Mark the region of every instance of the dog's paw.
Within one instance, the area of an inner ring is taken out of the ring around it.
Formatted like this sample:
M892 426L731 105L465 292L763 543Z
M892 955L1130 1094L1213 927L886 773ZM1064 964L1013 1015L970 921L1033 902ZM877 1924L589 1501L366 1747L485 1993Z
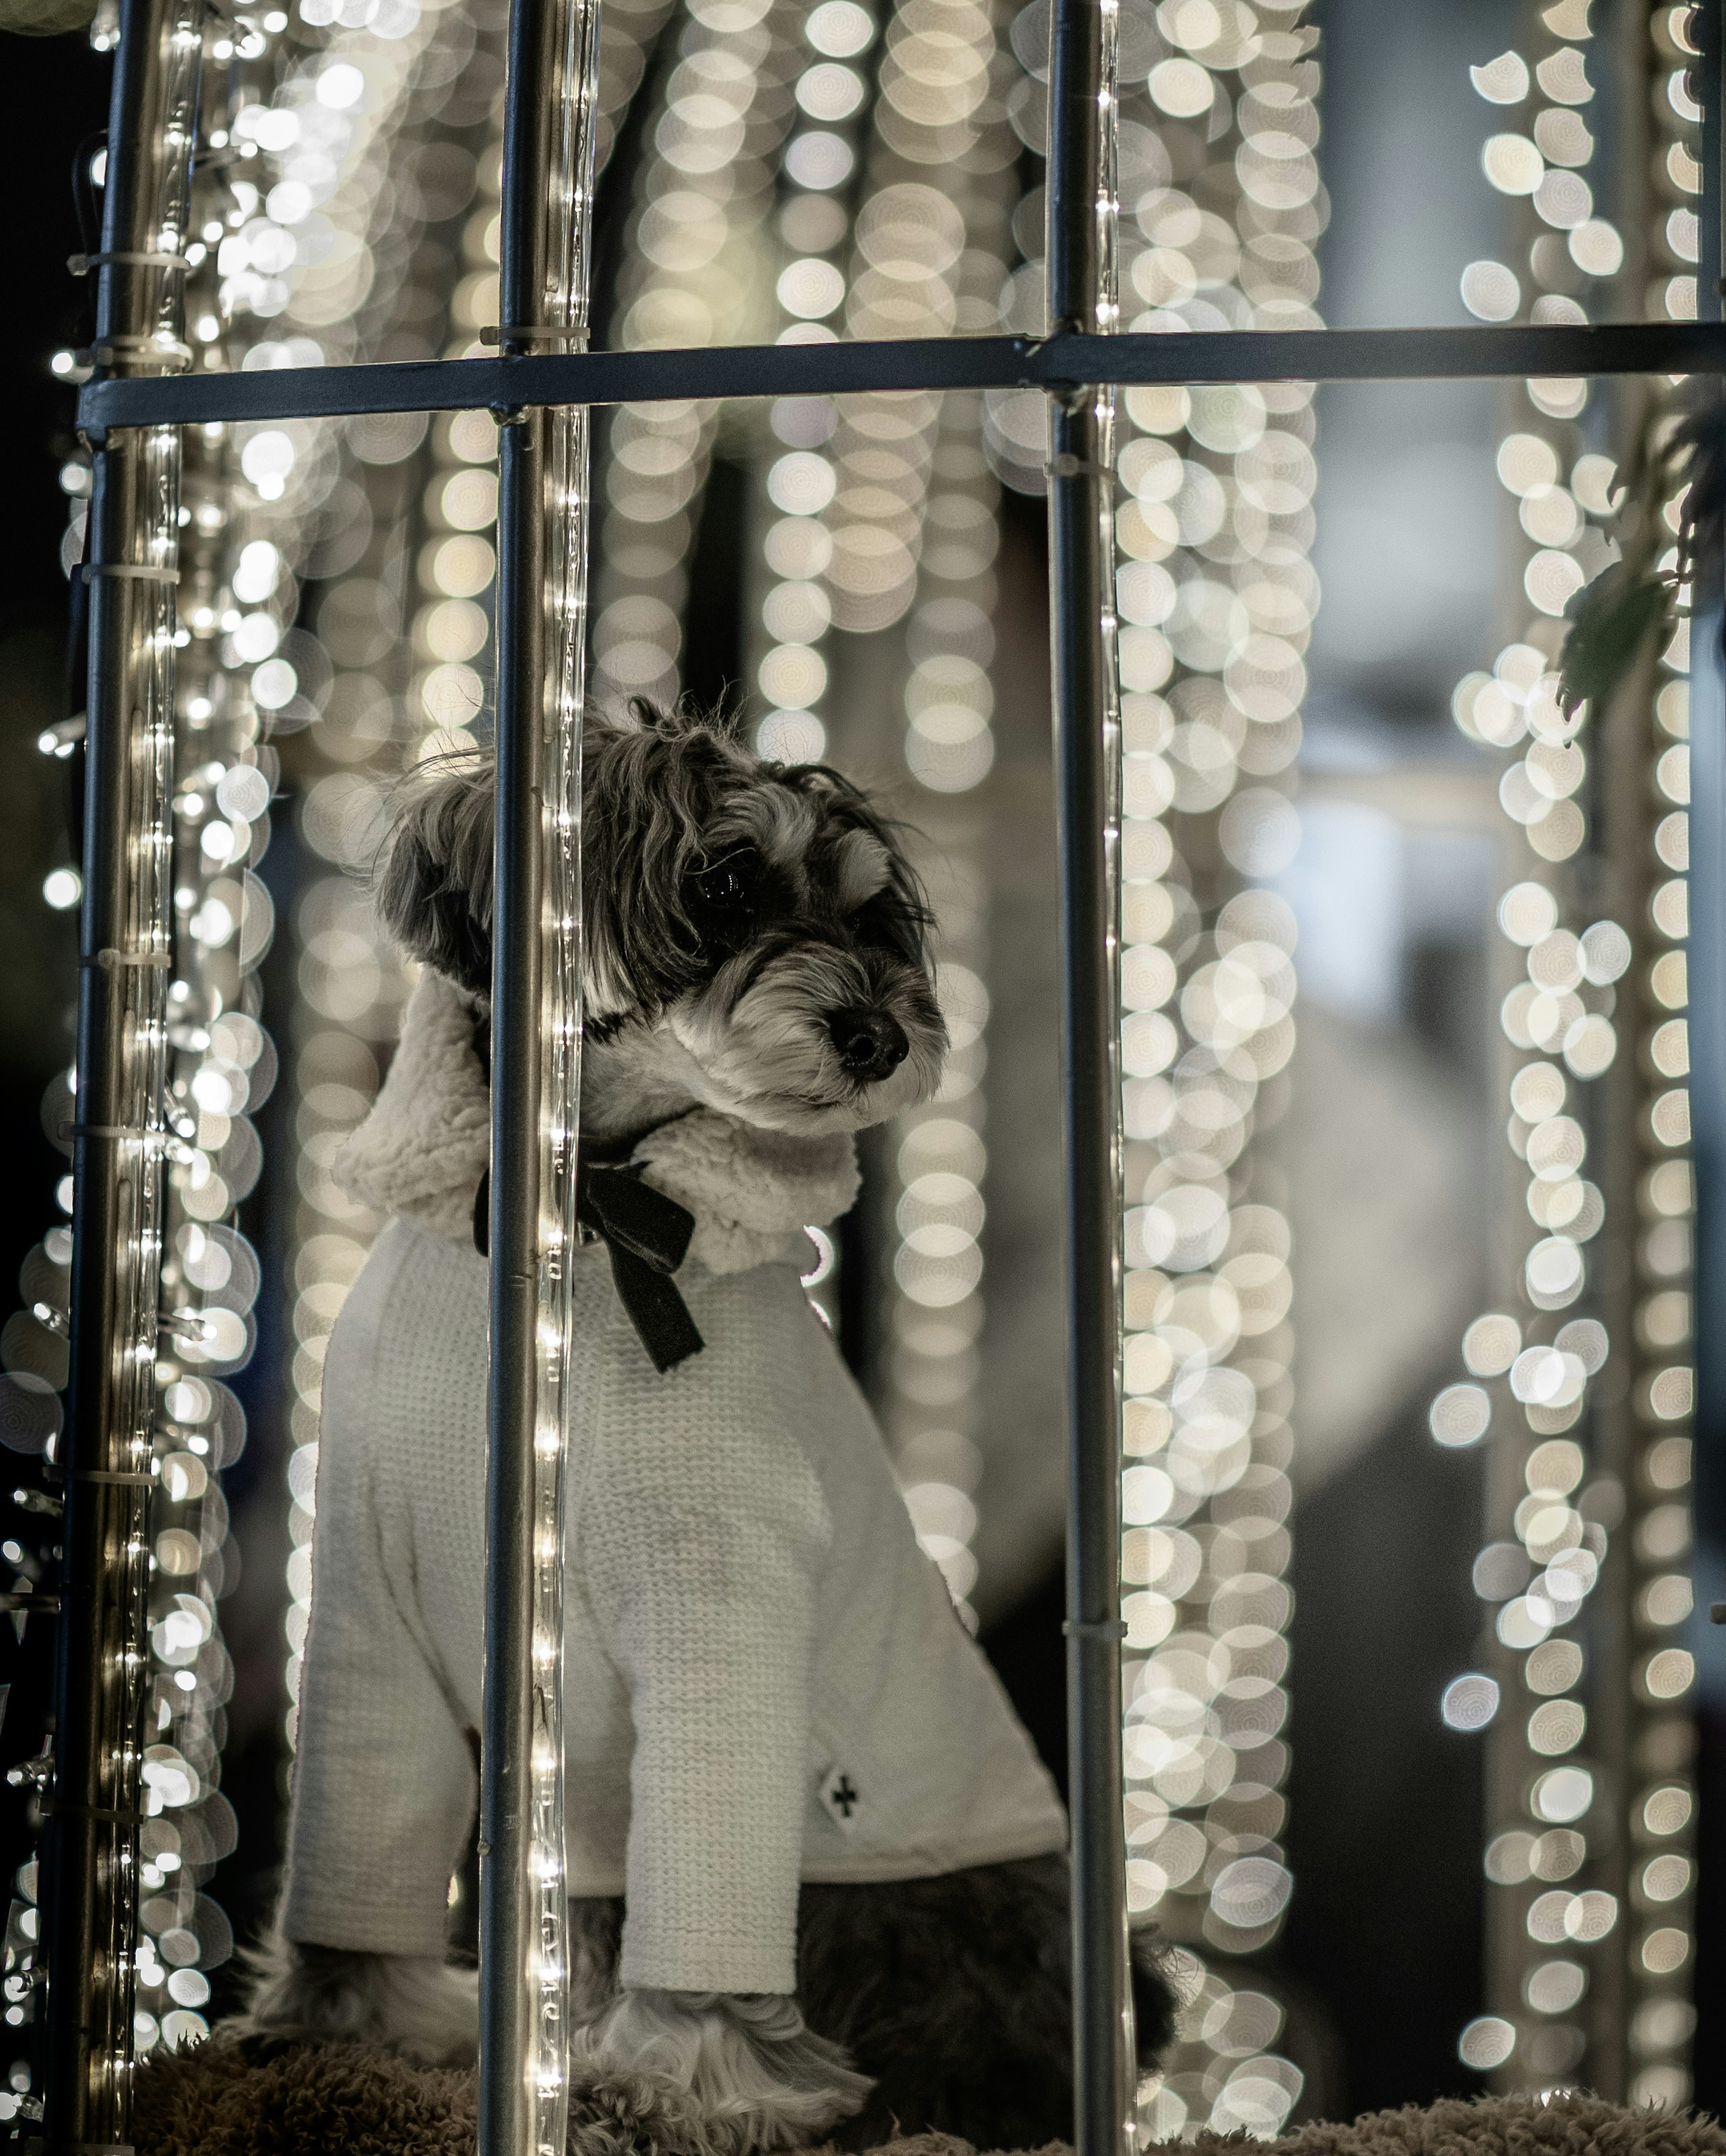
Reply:
M775 1995L738 1996L641 1989L620 1992L573 2036L572 2057L593 2066L642 2073L687 2094L708 2156L746 2156L746 2151L810 2146L840 2120L860 2109L873 2083L855 2070L843 2048L808 2030L794 1998Z
M375 2045L422 2066L472 2065L477 2051L477 1978L475 1973L452 1968L434 1958L362 1953L287 1941L277 1933L247 1956L253 1979L246 2011L223 2025L223 2031L245 2048L265 2055L296 2043L340 2041Z

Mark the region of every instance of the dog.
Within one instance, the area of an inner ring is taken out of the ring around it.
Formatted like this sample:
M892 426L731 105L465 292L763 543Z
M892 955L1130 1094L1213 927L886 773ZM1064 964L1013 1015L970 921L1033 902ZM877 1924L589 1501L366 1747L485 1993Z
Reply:
M589 720L583 742L583 903L585 999L580 1132L588 1246L572 1264L570 1538L565 1661L573 2066L650 2074L676 2093L708 2156L936 2129L989 2147L1035 2147L1071 2136L1069 1897L1062 1807L1008 1702L914 1540L876 1426L802 1292L798 1250L855 1197L853 1134L934 1092L946 1042L926 948L930 916L896 826L838 772L758 760L726 718L637 703L624 721ZM378 887L382 918L424 969L388 1081L335 1173L388 1222L336 1323L326 1364L314 1561L285 1890L235 2034L252 2045L358 2037L432 2063L472 2057L474 1979L444 1958L445 1890L471 1821L480 1683L486 1269L471 1240L487 1153L494 774L473 763L421 779L404 795ZM1171 2038L1177 2000L1156 1941L1137 1935L1131 1964L1143 2066ZM645 1291L643 1235L615 1221L645 1205L672 1235Z

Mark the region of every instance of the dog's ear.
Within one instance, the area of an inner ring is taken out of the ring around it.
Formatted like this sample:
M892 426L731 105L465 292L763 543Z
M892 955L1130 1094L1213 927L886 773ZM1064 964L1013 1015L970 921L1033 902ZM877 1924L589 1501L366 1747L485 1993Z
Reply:
M490 765L476 766L470 760L415 779L399 796L376 890L379 914L394 937L409 953L478 995L491 993L496 774Z
M587 1008L592 1019L656 1009L700 978L703 963L700 936L684 901L686 873L699 855L717 771L732 753L680 709L666 711L638 699L629 726L590 719L585 737L582 854Z

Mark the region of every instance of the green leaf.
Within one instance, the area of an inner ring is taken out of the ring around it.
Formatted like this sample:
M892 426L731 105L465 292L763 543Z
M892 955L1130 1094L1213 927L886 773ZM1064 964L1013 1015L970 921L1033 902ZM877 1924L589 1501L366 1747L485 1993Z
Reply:
M1568 716L1586 700L1598 704L1610 698L1631 670L1652 628L1662 618L1673 592L1667 579L1633 576L1626 564L1612 566L1583 589L1571 604L1571 627L1559 660L1559 702Z

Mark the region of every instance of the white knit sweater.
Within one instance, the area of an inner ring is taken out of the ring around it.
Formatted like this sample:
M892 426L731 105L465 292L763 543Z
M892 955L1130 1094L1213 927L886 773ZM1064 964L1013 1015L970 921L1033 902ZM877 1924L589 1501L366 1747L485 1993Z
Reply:
M850 1140L789 1140L700 1111L643 1142L648 1179L696 1213L696 1235L677 1279L706 1347L665 1377L656 1373L615 1297L604 1250L584 1250L575 1265L564 1705L570 1892L628 1895L621 1977L629 1985L746 1993L793 1990L798 1882L913 1877L1061 1849L1066 1825L1056 1794L985 1661L955 1618L939 1573L919 1552L873 1419L800 1287L801 1226L832 1219L855 1195ZM416 993L391 1079L336 1171L368 1204L393 1214L338 1319L326 1363L311 1627L303 1666L284 1925L293 1939L408 1955L441 1952L448 1882L471 1819L481 1689L487 1269L469 1240L472 1199L485 1158L483 1081L459 993L429 973Z

